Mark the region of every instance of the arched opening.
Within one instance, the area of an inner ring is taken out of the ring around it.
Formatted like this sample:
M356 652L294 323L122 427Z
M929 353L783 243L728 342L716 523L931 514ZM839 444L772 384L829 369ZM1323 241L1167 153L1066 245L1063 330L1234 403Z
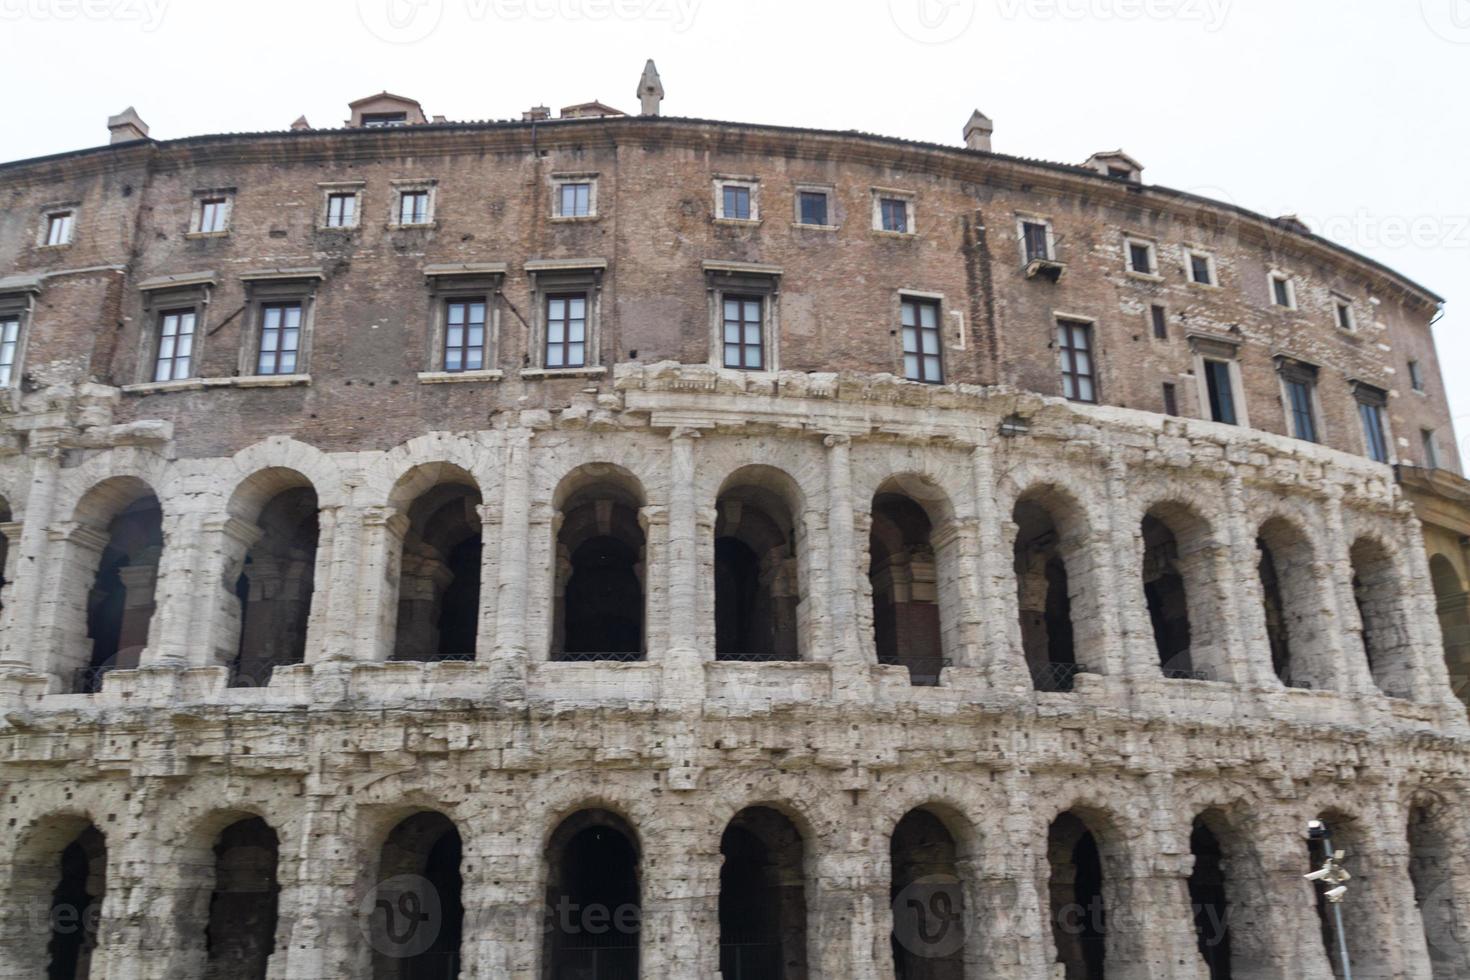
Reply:
M1208 970L1209 980L1231 980L1232 974L1230 923L1231 910L1228 898L1225 855L1220 841L1205 819L1197 817L1192 827L1190 847L1194 862L1188 881L1188 891L1193 909L1197 944L1200 955Z
M1350 550L1355 604L1361 627L1361 638L1372 675L1378 687L1388 696L1406 698L1412 697L1414 686L1413 652L1406 625L1401 614L1402 584L1393 557L1382 542L1368 537L1356 540Z
M478 511L483 499L470 474L448 464L438 467L438 482L419 493L405 511L408 521L403 541L394 660L426 662L475 659L479 620L483 521Z
M1267 637L1274 671L1286 687L1333 689L1336 675L1323 651L1327 639L1321 625L1322 612L1318 581L1314 570L1315 554L1309 541L1295 525L1278 516L1263 524L1257 538L1259 561L1258 567Z
M279 842L275 832L262 818L252 817L231 824L219 834L214 847L214 884L209 903L205 941L207 960L204 980L265 980L276 941L279 886L277 875Z
M61 850L58 875L50 906L50 937L47 948L47 980L85 980L89 977L92 956L97 944L97 933L106 887L107 853L105 839L95 826L89 824Z
M254 521L261 534L247 552L233 591L239 602L239 642L231 677L232 686L248 687L268 684L274 668L302 663L305 658L308 622L312 604L319 531L317 494L309 485L292 487L275 494L265 504Z
M1453 690L1462 701L1470 706L1470 595L1451 561L1441 553L1430 557L1429 565L1442 635L1444 656Z
M1078 660L1073 614L1073 581L1061 546L1062 536L1052 510L1038 498L1029 496L1021 499L1014 508L1013 517L1017 530L1013 551L1023 652L1036 689L1042 691L1071 691L1077 674L1087 669Z
M1328 900L1326 893L1333 885L1327 882L1315 881L1310 883L1315 893L1322 944L1335 977L1343 977L1335 914L1336 909L1341 911L1344 934L1354 976L1390 976L1372 916L1375 907L1373 869L1373 858L1367 846L1370 838L1357 819L1330 811L1317 818L1327 827L1332 849L1346 854L1342 863L1353 877L1348 884L1349 898L1336 906ZM1320 869L1326 856L1323 840L1308 839L1307 843L1308 867L1311 872Z
M8 567L10 540L9 536L0 528L0 610L4 609L6 598L6 589L9 584L6 577ZM0 525L8 525L14 520L9 504L4 498L0 496Z
M1161 670L1166 678L1192 679L1196 677L1191 656L1192 636L1187 589L1180 565L1178 540L1166 523L1150 514L1144 517L1141 530L1144 545L1143 578L1146 598Z
M381 848L371 921L374 980L451 980L459 976L463 922L461 862L463 844L454 823L441 813L425 810L403 820L392 829Z
M546 922L542 974L544 980L631 980L639 975L641 912L638 851L631 828L619 817L604 810L588 810L576 814L561 823L549 842L547 856Z
M73 688L79 693L95 693L101 689L103 675L112 670L136 668L147 642L154 609L156 581L163 548L162 511L157 497L142 482L123 478L98 487L83 501L90 518L84 522L96 528L105 528L105 544L96 556L95 572L86 600L86 622L90 651L86 668L80 671Z
M1049 884L1051 931L1058 964L1063 968L1060 975L1065 980L1103 980L1107 953L1108 912L1104 894L1104 874L1101 852L1092 831L1082 818L1070 811L1060 815L1051 825L1048 836Z
M958 844L943 822L928 809L916 809L903 816L890 839L891 882L889 895L895 924L891 941L896 980L966 980L966 899Z
M782 494L757 480L766 468L749 466L729 479L718 497L714 547L715 567L716 656L720 660L787 661L800 660L798 618L800 594L795 534L791 512Z
M1453 813L1443 806L1422 803L1411 808L1408 823L1409 867L1416 904L1421 915L1433 980L1447 980L1464 977L1470 964L1464 929L1464 912L1461 908L1454 875L1457 858L1451 845Z
M806 980L807 970L805 868L804 845L799 831L786 816L769 807L750 807L735 815L723 833L719 907L721 976L727 980L746 978L753 980Z
M898 490L898 481L888 481L873 498L869 550L869 579L872 593L874 638L878 663L906 667L914 686L938 686L946 662L944 644L944 613L940 593L940 556L934 542L934 523L929 511L912 497ZM937 507L943 506L938 491L916 479L908 481L910 486L922 485L926 500L933 499Z
M566 479L557 494L561 519L557 534L555 606L552 645L553 659L566 661L641 660L645 653L645 537L640 514L644 501L635 479L616 466L585 467Z

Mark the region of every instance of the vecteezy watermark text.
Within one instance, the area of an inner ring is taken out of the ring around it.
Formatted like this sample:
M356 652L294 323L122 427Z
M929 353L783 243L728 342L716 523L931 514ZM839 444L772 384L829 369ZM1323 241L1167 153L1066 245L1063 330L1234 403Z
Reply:
M556 21L564 22L585 21L596 23L619 20L666 23L677 33L683 33L693 25L701 0L358 0L359 18L371 34L390 43L409 44L424 40L439 28L448 4L455 4L471 22Z
M1148 20L1199 23L1210 33L1220 30L1228 17L1233 0L995 0L1001 16L1008 20L1023 18L1040 20L1137 22Z
M70 22L81 20L99 22L131 22L139 24L142 31L151 32L160 27L170 0L0 0L0 21L17 22L24 20Z

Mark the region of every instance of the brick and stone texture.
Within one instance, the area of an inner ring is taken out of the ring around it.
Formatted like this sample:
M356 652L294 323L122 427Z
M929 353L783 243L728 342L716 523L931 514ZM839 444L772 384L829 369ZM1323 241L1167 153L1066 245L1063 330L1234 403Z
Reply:
M1114 979L1212 979L1195 922L1208 867L1220 869L1230 925L1229 977L1325 980L1335 975L1310 884L1306 821L1327 820L1354 876L1343 910L1358 978L1470 977L1462 924L1470 909L1470 725L1452 684L1420 520L1391 467L1366 459L1351 381L1387 390L1394 458L1417 463L1417 429L1449 426L1428 326L1439 300L1390 271L1258 215L1065 167L847 134L634 118L148 141L0 167L0 301L20 309L26 334L0 426L4 551L0 620L1 977L41 977L64 946L53 905L91 905L95 915L78 958L91 978L400 976L375 917L404 905L389 872L425 876L426 841L457 833L458 940L460 977L532 980L569 965L542 922L547 899L574 877L579 826L627 840L634 858L639 977L716 978L730 951L731 828L778 840L782 978L1086 978L1094 954ZM756 510L785 536L757 558L796 633L787 659L725 657L717 639L717 531L758 542ZM629 547L635 647L616 660L569 656L579 541ZM716 365L707 262L773 283L779 370L743 373ZM553 259L595 271L596 363L570 376L540 370L536 279ZM469 282L493 308L487 370L448 383L436 360L440 300ZM261 304L283 289L309 302L310 330L296 374L254 377ZM1190 336L1235 345L1249 427L1202 420ZM898 303L906 293L939 299L947 384L902 381ZM1054 331L1058 315L1094 323L1101 405L1063 400ZM188 379L151 382L160 297L198 307L197 357ZM959 946L944 955L913 938L913 869L947 869ZM1144 570L1162 564L1182 580L1192 643L1185 661L1162 662ZM1317 365L1321 445L1288 438L1277 354ZM1017 217L1050 219L1065 272L1057 282L1024 276ZM456 656L402 659L461 628L430 614L452 578L478 575ZM553 174L596 174L596 219L552 221ZM760 224L715 221L714 181L723 175L759 183ZM432 226L391 227L394 180L434 187ZM916 234L872 231L874 188L913 195ZM936 657L932 679L878 649L882 616ZM793 227L796 185L830 187L834 229ZM360 187L360 228L321 229L326 184ZM233 199L227 234L190 235L191 206L201 190ZM77 240L60 250L37 247L39 220L54 205L77 207ZM1107 915L1094 951L1066 908L1089 880ZM1159 274L1145 280L1124 271L1125 235L1156 242ZM1218 288L1185 282L1184 247L1215 255ZM1269 306L1269 271L1294 275L1297 310ZM242 637L268 636L270 671L250 677ZM113 652L97 661L107 596L121 596ZM261 894L275 896L272 916L221 914ZM241 625L269 604L292 610L270 630ZM1355 302L1357 331L1334 325L1333 294ZM1168 526L1170 549L1145 548L1146 518ZM1181 417L1161 414L1163 382L1177 384ZM1409 357L1425 367L1427 391L1407 392ZM457 565L450 549L479 536L478 557ZM1168 338L1152 336L1153 303L1169 310ZM1065 563L1066 588L1047 593L1051 559ZM875 614L875 592L909 604ZM891 532L900 497L916 516Z

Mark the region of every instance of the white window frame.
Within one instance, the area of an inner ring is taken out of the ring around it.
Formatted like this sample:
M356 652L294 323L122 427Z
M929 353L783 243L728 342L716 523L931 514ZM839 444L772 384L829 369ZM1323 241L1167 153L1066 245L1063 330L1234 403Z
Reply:
M193 192L189 230L187 237L197 238L220 237L229 235L232 227L235 192L233 188L197 190ZM220 201L222 205L222 223L220 227L205 231L203 224L206 203Z
M1157 242L1152 239L1136 235L1125 235L1123 245L1123 252L1125 263L1125 269L1128 275L1150 281L1161 281L1162 277L1159 273L1159 251ZM1142 246L1147 250L1151 266L1150 270L1140 270L1135 267L1133 261L1133 246Z
M240 352L237 372L241 377L264 378L293 378L309 375L317 293L321 277L317 271L298 275L252 274L244 276L249 316ZM297 305L301 310L295 369L291 372L259 373L260 350L264 331L264 311L266 306Z
M713 181L714 211L715 220L744 225L760 223L760 183L758 178L745 176L716 176ZM726 187L737 187L744 188L749 192L750 210L748 217L729 216L724 213L724 192Z
M1190 343L1200 418L1205 421L1214 422L1210 410L1209 389L1205 366L1206 361L1226 362L1230 381L1232 401L1236 417L1234 425L1243 429L1252 428L1239 358L1239 345L1233 342L1195 335L1188 337Z
M33 298L29 293L0 295L0 325L13 319L16 324L16 336L7 375L0 382L0 391L18 388L24 367L31 309L33 305ZM4 345L3 333L0 333L0 350Z
M79 211L76 205L54 205L43 210L39 233L38 246L44 248L63 248L75 241L76 223ZM64 228L65 234L63 240L51 242L51 232L54 221L65 220Z
M1423 362L1417 359L1411 358L1406 361L1406 370L1409 378L1412 391L1422 395L1426 393L1426 385L1423 370Z
M1219 288L1219 282L1218 269L1215 254L1209 251L1191 246L1184 249L1186 278L1191 285L1208 288ZM1194 276L1194 261L1197 257L1204 260L1208 277L1206 281L1199 281Z
M599 173L558 173L551 176L552 197L551 204L551 220L563 222L592 221L598 219L598 195ZM584 215L570 215L562 213L562 198L563 188L567 185L588 184L588 213Z
M435 227L437 220L437 179L405 179L392 181L391 207L387 226L396 229L418 229ZM428 196L426 216L422 222L404 223L400 221L403 194L427 192Z
M839 227L837 220L835 187L831 185L808 183L799 183L795 185L792 199L793 203L793 224L800 228L832 231ZM822 194L827 200L827 223L819 225L802 222L801 199L802 194Z
M1338 330L1345 333L1354 334L1358 333L1358 321L1352 300L1343 294L1334 291L1331 295L1334 325ZM1342 315L1345 311L1347 323L1343 324Z
M736 370L746 374L774 374L780 370L780 338L779 301L782 271L779 267L745 263L705 262L703 268L705 274L709 315L709 366L725 370ZM727 294L734 296L759 297L762 303L761 339L763 364L761 368L731 368L724 365L724 299Z
M601 328L602 294L607 265L607 260L600 258L557 260L532 260L524 263L532 285L532 315L529 355L531 367L520 372L522 377L604 375L607 370L601 363ZM546 365L547 341L547 299L551 294L585 293L587 300L584 359L583 365L578 367L550 367Z
M1432 429L1420 428L1421 447L1424 457L1424 465L1426 469L1440 469L1442 465L1437 439L1437 432Z
M361 227L363 210L363 193L365 185L363 182L335 182L317 184L322 193L322 207L318 224L319 230L338 232L350 231ZM349 224L333 225L329 224L330 205L331 199L336 196L353 196L355 199L353 221Z
M872 229L875 233L902 238L916 237L918 233L917 223L916 192L902 189L879 187L872 187L871 194ZM897 231L884 228L883 223L882 205L885 200L902 201L905 205L905 230Z
M425 272L430 282L429 297L430 332L425 369L418 375L420 382L459 382L499 380L503 375L499 367L501 352L501 299L507 269L503 263L490 263L480 267L435 267ZM447 304L452 301L474 300L481 298L487 303L483 369L451 372L445 370L445 351L447 340Z
M1288 362L1295 361L1305 368L1316 368L1316 373L1311 379L1309 385L1312 422L1315 438L1309 441L1319 445L1326 445L1328 441L1325 418L1321 399L1321 382L1322 372L1319 365L1282 355L1277 358L1277 370L1279 389L1286 426L1286 434L1293 439L1302 439L1294 430L1294 417L1295 413L1290 393L1290 384L1293 380Z
M1046 255L1039 257L1048 261L1056 261L1056 243L1052 220L1043 216L1017 212L1016 225L1018 247L1023 269L1031 261L1031 257L1027 254L1025 227L1028 223L1045 227L1045 241Z
M1293 276L1289 273L1281 270L1271 270L1268 275L1268 301L1273 308L1294 311L1298 309L1298 299ZM1285 283L1288 303L1284 306L1277 302L1275 286L1277 282Z

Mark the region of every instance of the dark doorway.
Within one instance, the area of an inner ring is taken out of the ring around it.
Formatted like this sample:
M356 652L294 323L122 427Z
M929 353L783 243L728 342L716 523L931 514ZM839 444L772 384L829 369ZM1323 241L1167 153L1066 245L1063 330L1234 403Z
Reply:
M561 506L562 520L557 532L552 659L565 661L636 661L645 655L645 536L641 518L642 496L623 481L621 471L607 472L600 466L596 476L581 470L566 478L564 485L581 485L569 493Z
M1193 909L1198 950L1209 971L1210 980L1231 980L1231 954L1229 924L1230 906L1227 899L1225 861L1220 841L1203 820L1196 819L1193 826L1190 843L1194 864L1188 883L1188 890Z
M639 973L641 915L638 852L622 819L604 811L585 811L566 820L553 836L548 856L547 920L543 980L637 980Z
M470 482L445 482L424 491L408 509L409 527L404 536L394 660L407 661L475 660L479 618L483 521L479 512L481 494ZM466 473L460 479L470 481Z
M256 521L262 535L246 555L244 566L235 588L240 604L240 635L238 653L231 679L232 686L249 687L267 685L275 668L304 662L319 534L317 496L312 488L304 486L286 490L269 499Z
M230 825L220 834L214 847L215 877L206 932L207 967L204 980L264 980L275 945L279 890L277 875L279 843L275 831L261 818L249 818Z
M92 693L101 689L102 676L109 670L137 668L142 650L146 646L155 605L155 586L163 545L161 506L154 494L145 493L115 515L108 526L108 541L101 555L93 585L87 599L87 628L92 644L88 669L81 672L76 688L79 693Z
M1049 831L1050 891L1052 933L1058 961L1064 967L1064 980L1105 980L1107 913L1103 889L1103 867L1097 842L1084 820L1069 812L1058 817Z
M914 686L938 686L944 662L943 658L935 549L931 541L932 524L926 510L909 497L895 493L879 493L873 500L869 576L872 592L874 631L878 663L906 666Z
M1194 674L1191 652L1192 640L1188 599L1184 578L1179 567L1179 547L1175 535L1165 523L1149 515L1144 517L1141 530L1144 547L1143 572L1144 588L1160 665L1165 678L1192 679Z
M1259 555L1258 573L1261 587L1268 642L1274 671L1284 684L1293 687L1290 640L1279 576L1275 557L1271 547L1264 539L1258 539L1257 544Z
M373 980L454 980L460 973L463 920L461 863L462 842L454 823L440 813L425 810L404 820L390 833L381 850L373 920Z
M1031 500L1023 500L1015 507L1014 520L1018 529L1013 551L1019 605L1023 652L1036 689L1044 691L1071 691L1079 668L1077 660L1068 569L1061 551L1058 528L1050 512L1043 505Z
M104 836L93 826L88 826L62 850L59 864L60 880L51 897L51 937L48 947L47 980L86 980L90 975L91 959L97 944L97 930L106 888L107 852Z
M804 846L799 831L785 816L770 808L752 807L738 813L727 828L721 840L722 865L719 908L720 928L720 964L722 980L807 980Z
M960 875L957 843L941 820L931 812L922 809L909 812L898 824L890 840L891 878L890 898L894 917L894 929L891 941L896 980L965 980L965 895Z
M741 483L724 490L719 497L715 541L716 656L719 660L754 661L799 660L797 613L799 600L798 575L791 518L782 498L770 489ZM750 469L751 475L759 474L761 467Z

